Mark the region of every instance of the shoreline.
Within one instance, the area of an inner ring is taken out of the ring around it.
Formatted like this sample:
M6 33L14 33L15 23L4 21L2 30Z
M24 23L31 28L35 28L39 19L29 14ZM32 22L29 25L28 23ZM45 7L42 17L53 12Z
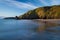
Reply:
M58 21L59 23L60 19L35 19L38 21L49 21L54 22Z

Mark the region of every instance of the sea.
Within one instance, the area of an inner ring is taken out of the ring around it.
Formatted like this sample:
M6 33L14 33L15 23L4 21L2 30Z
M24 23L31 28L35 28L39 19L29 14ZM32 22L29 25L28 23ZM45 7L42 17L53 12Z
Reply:
M37 20L39 19L35 20L36 19L32 20L21 20L7 19L0 19L0 40L60 40L60 20L56 19L58 20L52 20L54 19L50 20L52 19L48 20L39 20L41 19Z

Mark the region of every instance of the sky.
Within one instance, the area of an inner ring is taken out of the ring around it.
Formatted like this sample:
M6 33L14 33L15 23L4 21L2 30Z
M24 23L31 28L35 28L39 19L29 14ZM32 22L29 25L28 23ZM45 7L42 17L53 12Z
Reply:
M46 6L56 5L60 5L60 0L0 0L0 16L11 17L18 16L23 14L30 10L32 10L39 7Z

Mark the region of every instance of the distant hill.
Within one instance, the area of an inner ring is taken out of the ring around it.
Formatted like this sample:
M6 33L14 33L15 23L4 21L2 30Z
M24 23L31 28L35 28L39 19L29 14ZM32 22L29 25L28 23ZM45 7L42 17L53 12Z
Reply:
M3 19L19 19L19 17L17 16L15 17L6 17Z
M21 15L17 18L22 19L60 19L60 5L53 5L55 6L50 6L40 7L33 10L31 10L22 15Z
M17 19L14 17L6 17L3 19Z

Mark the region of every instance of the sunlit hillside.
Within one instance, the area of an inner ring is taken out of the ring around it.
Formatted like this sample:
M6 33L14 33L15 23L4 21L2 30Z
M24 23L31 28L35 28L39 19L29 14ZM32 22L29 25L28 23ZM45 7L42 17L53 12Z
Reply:
M22 15L19 16L19 19L60 19L60 5L56 5L54 6L50 6L40 7L33 10L31 10Z

